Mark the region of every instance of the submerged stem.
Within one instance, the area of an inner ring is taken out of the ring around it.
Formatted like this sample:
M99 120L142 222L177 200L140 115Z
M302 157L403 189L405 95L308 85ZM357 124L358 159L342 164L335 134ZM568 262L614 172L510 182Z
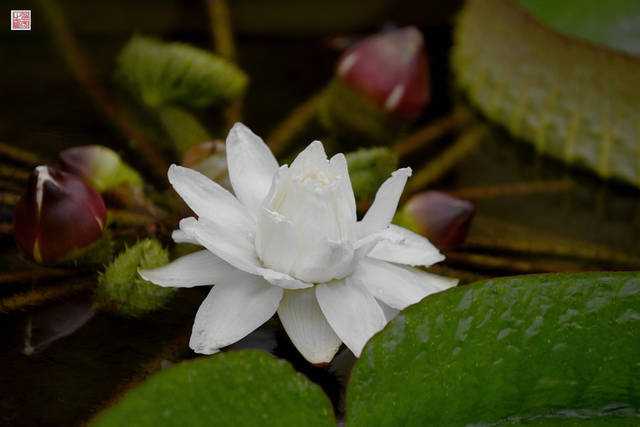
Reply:
M20 149L8 144L0 142L0 156L8 159L17 163L20 163L26 166L32 167L41 164L46 163L42 158L31 152Z
M435 142L444 136L464 126L468 121L471 116L470 112L465 108L457 108L452 112L444 116L430 122L413 133L393 147L399 158L404 159L416 151L424 148Z
M450 195L462 199L482 199L513 196L520 196L540 193L559 192L568 191L576 187L577 183L571 179L562 179L558 180L543 180L492 186L463 188L446 192Z
M67 284L62 284L44 288L37 288L26 292L13 295L0 300L0 313L6 313L18 310L22 310L31 307L42 305L50 301L63 298L86 291L92 288L95 284L90 281Z
M478 148L483 138L487 135L489 128L485 125L477 125L464 132L442 153L437 157L429 162L422 168L417 171L407 183L405 190L405 197L416 192L433 183L447 173L463 159Z

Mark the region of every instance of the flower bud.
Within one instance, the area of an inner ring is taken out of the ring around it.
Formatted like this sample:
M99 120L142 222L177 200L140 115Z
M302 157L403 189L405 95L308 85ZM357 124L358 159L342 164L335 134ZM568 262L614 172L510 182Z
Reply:
M466 238L475 210L473 204L468 201L459 199L437 191L426 191L413 196L409 200L398 213L395 222L428 238L438 249L448 249L462 244Z
M418 29L412 26L379 35L369 37L343 54L337 65L337 77L351 88L365 96L389 113L412 116L418 115L426 106L429 100L428 68L422 35Z
M375 35L364 40L343 54L337 65L336 77L329 87L320 106L320 119L327 128L338 135L355 139L365 138L375 143L388 143L404 131L412 121L424 110L429 100L429 75L427 58L424 49L424 41L420 32L414 27L406 27L385 34Z
M63 151L59 153L59 157L61 168L65 171L73 174L82 178L91 184L98 192L102 192L126 182L138 187L141 187L143 183L141 176L137 172L124 162L116 152L106 147L98 145L88 145L71 148Z
M177 288L161 287L145 280L139 275L138 269L153 269L170 263L167 249L163 248L160 242L155 239L145 239L126 249L117 256L106 268L104 272L100 274L95 292L95 301L100 308L125 317L137 317L165 306L176 293Z
M77 258L87 249L101 239L106 222L106 210L104 202L98 193L84 181L74 175L43 165L35 168L29 178L26 191L17 204L14 222L14 236L20 248L31 258L40 263L48 264Z

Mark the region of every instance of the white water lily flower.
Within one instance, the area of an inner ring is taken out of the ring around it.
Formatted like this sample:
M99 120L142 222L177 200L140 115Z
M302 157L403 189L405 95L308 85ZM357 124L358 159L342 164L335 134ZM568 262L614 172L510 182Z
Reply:
M278 166L276 159L262 139L238 122L230 131L226 143L229 176L235 196L196 171L172 164L168 173L169 180L177 192L198 216L183 219L173 235L175 242L190 242L204 246L204 250L185 256L164 267L140 272L143 277L161 286L186 287L215 284L197 312L189 345L197 353L211 354L243 338L277 313L290 339L303 356L312 363L330 363L342 341L358 357L366 342L400 310L430 294L454 286L458 281L437 276L413 267L431 265L445 258L424 238L406 229L390 224L405 184L412 171L408 168L399 169L380 187L372 205L362 220L357 222L355 201L344 154L337 154L328 161L321 142L313 142L297 156L290 166Z

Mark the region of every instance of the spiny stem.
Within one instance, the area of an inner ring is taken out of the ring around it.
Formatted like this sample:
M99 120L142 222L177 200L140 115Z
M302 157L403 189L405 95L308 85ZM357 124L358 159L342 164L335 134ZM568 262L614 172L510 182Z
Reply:
M26 170L6 165L0 165L0 178L24 182L28 180L30 172Z
M48 280L76 276L84 270L73 269L75 270L63 269L54 269L44 268L42 269L36 269L25 271L20 271L0 273L0 284L34 283L43 280Z
M483 138L487 135L489 128L485 125L477 125L472 128L464 132L441 154L415 173L407 183L404 193L405 197L421 190L434 182L450 171L454 167L465 157L478 148Z
M293 110L289 114L284 120L280 122L267 138L267 143L276 157L285 153L295 141L295 137L301 133L309 123L316 115L319 102L322 98L326 89L324 88L317 92L300 104Z
M131 227L144 226L148 224L154 223L158 222L156 218L150 215L144 214L123 210L119 210L109 209L107 212L109 222L117 226L122 227Z
M640 258L616 252L608 248L594 245L584 242L552 241L544 242L506 237L490 237L468 236L465 243L465 247L483 250L498 250L514 252L525 254L544 255L550 255L564 257L570 257L593 261L610 262L618 265L635 266L640 266Z
M234 42L228 5L226 0L205 0L210 21L210 26L214 47L214 51L220 56L232 62L236 62L236 51Z
M640 266L640 257L617 251L608 247L585 241L574 240L551 232L543 232L538 229L493 218L477 214L473 220L471 233L466 240L466 248L499 251L507 251L524 254L535 255L547 255L557 257L573 258L585 260L607 262L621 266Z
M85 280L85 282L66 284L61 284L44 288L37 288L26 292L13 295L0 300L0 313L6 313L44 304L50 301L63 298L86 291L93 287L94 283Z
M0 192L0 205L11 206L16 206L20 198L20 196L15 194L3 192Z
M168 170L169 162L156 146L143 135L120 110L115 102L108 94L85 58L72 34L67 27L63 14L54 0L40 0L39 3L44 13L43 14L50 27L55 44L68 64L75 78L87 91L92 100L126 137L134 149L138 150L147 163L151 166L154 174L161 182L166 182L166 171Z
M567 263L543 260L535 261L491 255L459 252L448 252L446 255L446 262L454 265L467 267L467 268L483 270L497 270L521 274L553 272L575 272L581 269L571 263Z
M0 142L0 157L3 157L15 162L31 167L35 166L39 164L46 163L45 161L35 154L15 147L11 145L4 143Z
M232 62L236 62L237 58L228 4L226 0L206 0L206 4L209 18L212 35L214 50L218 55ZM243 104L242 99L237 99L229 106L224 110L223 114L225 122L225 134L230 130L234 123L242 121L242 116Z
M24 186L16 184L16 183L9 181L0 180L0 191L5 191L9 193L20 194L24 191Z
M571 190L577 186L575 181L571 179L562 179L558 180L546 180L526 182L493 186L464 188L450 191L447 191L448 194L462 199L483 199L500 197L528 195L538 193L559 192Z
M0 236L11 235L13 234L13 224L11 223L0 223Z
M447 115L434 120L430 122L410 135L404 140L393 147L398 156L401 160L406 158L415 151L422 149L446 135L462 127L469 119L472 116L466 108L458 108Z

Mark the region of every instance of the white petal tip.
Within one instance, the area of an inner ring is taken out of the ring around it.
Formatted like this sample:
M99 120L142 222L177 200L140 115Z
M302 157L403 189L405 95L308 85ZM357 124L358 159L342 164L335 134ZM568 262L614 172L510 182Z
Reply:
M412 174L412 169L409 167L405 167L392 172L392 175L393 177L398 176L403 176L410 177Z
M147 274L147 272L150 270L144 270L140 268L138 268L137 271L140 276L145 280L150 281L152 281Z

